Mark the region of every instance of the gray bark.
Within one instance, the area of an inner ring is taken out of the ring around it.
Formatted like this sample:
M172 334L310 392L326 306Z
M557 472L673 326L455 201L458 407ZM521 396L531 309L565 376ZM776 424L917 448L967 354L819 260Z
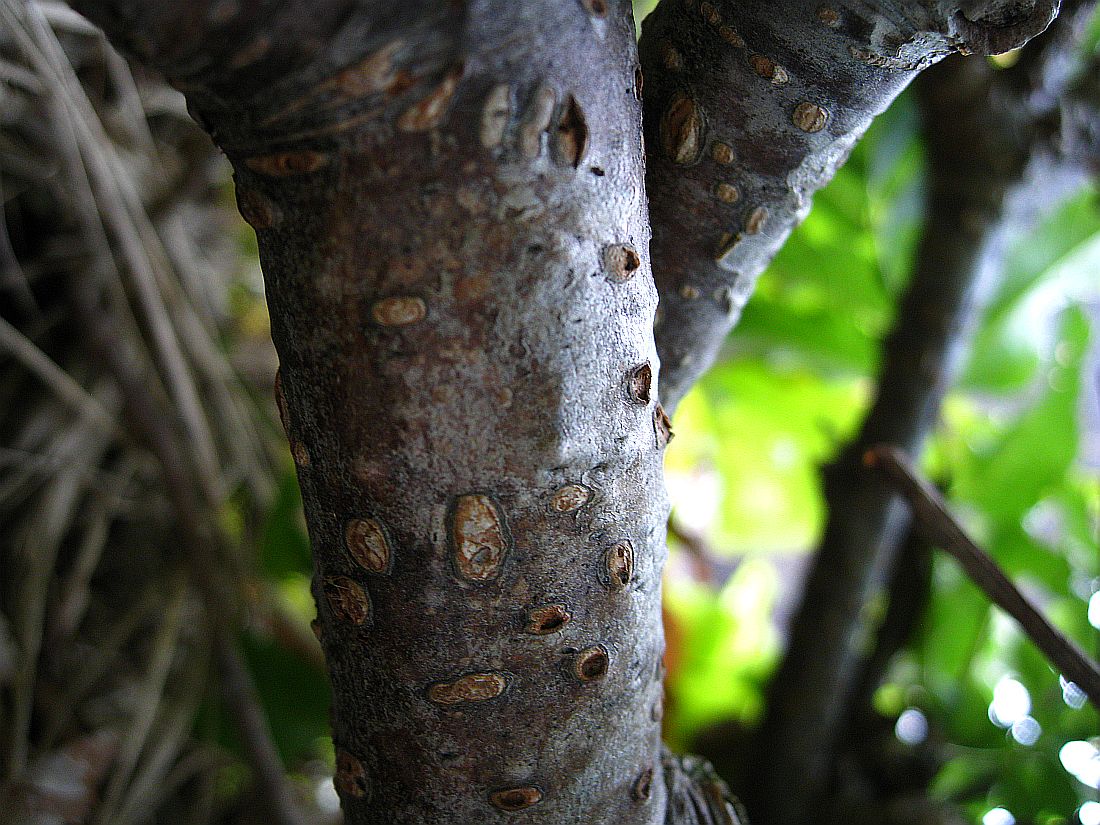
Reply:
M257 231L280 367L278 395L302 486L314 555L319 623L332 679L338 787L349 822L503 822L519 810L527 822L662 823L669 807L665 773L682 797L698 784L661 756L660 582L667 505L660 471L668 424L656 401L656 360L651 331L656 294L649 274L635 47L629 5L548 3L420 4L285 4L257 13L223 2L206 8L87 3L83 8L185 91L192 111L232 160L241 212ZM701 821L724 805L720 796L676 821Z
M645 21L640 53L646 80L647 189L651 204L653 268L661 298L655 337L662 362L662 402L671 410L714 359L727 333L733 327L759 276L794 228L810 210L812 194L829 180L871 123L921 70L957 50L987 53L1011 49L1046 28L1056 13L1059 1L982 3L918 2L735 2L731 0L667 0Z

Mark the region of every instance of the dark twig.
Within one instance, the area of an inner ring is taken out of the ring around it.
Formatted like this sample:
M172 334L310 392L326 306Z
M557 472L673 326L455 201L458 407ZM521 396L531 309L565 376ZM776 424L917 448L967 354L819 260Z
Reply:
M306 825L292 796L279 754L271 738L271 732L250 674L245 666L235 645L224 635L217 640L216 653L223 695L228 709L240 736L249 763L256 774L256 783L269 810L278 813L277 822L281 825Z
M1027 635L1064 676L1080 687L1096 707L1100 709L1100 668L1071 641L1049 623L1030 601L1011 581L992 558L972 540L949 512L942 497L928 482L919 477L902 451L890 445L876 445L864 455L864 463L868 466L881 470L892 485L909 503L916 524L927 540L952 555L971 579L992 601L1015 619Z
M706 539L702 534L687 527L673 515L669 518L667 526L668 536L676 541L690 560L693 575L698 581L713 587L720 584L718 571L715 564L715 556L712 549Z

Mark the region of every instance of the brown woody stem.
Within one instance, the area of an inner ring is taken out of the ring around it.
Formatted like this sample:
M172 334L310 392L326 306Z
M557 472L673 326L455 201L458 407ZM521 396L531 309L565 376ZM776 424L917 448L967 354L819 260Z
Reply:
M950 513L942 497L934 487L919 476L904 453L891 445L877 445L864 456L866 465L880 470L891 484L908 502L918 528L927 541L936 545L956 559L970 578L993 602L1016 620L1027 635L1064 677L1078 685L1096 707L1100 710L1100 668L1075 643L1054 627L1012 582L987 552L973 541Z

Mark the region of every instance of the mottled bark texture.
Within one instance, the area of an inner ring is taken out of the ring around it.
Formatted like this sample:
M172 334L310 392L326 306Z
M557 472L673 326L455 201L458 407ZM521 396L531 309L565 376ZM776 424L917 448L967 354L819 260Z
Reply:
M734 823L722 784L662 753L660 584L667 505L660 468L669 425L657 401L657 362L651 331L657 296L650 275L642 165L640 83L630 6L624 2L234 2L156 3L86 0L78 6L139 57L164 71L234 165L240 211L257 232L280 368L276 392L301 483L314 555L318 626L331 673L338 790L349 823Z
M744 795L762 825L789 825L819 806L820 797L841 792L829 786L839 750L858 747L844 726L857 713L851 703L867 642L877 631L868 604L898 563L897 553L909 521L907 509L887 486L864 466L863 455L874 444L889 443L917 456L935 422L943 395L954 379L968 333L1001 268L1008 238L1084 180L1076 158L1065 170L1066 158L1057 151L1057 102L1069 79L1065 59L1074 24L1083 20L1075 2L1073 19L1059 20L1059 29L1027 49L1014 72L997 72L984 61L951 59L917 82L929 162L926 218L913 278L901 300L896 322L885 342L875 398L858 435L823 472L829 518L790 632L788 651L772 683Z
M1012 49L1046 28L1057 12L1058 0L971 2L894 0L890 2L779 0L665 0L645 22L640 53L646 82L645 109L648 190L653 228L652 259L661 300L655 336L662 363L662 402L671 410L714 359L761 273L796 224L808 213L813 193L830 179L877 113L882 112L918 72L954 51L989 53Z

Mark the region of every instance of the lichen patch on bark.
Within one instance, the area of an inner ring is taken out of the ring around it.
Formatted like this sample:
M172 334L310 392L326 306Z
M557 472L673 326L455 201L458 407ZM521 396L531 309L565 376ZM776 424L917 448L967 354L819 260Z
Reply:
M527 632L537 635L545 635L557 632L564 628L572 618L565 605L561 604L550 604L531 609L528 614L526 628Z
M460 576L470 581L481 582L497 578L508 551L508 544L505 524L497 506L486 494L468 494L457 497L452 514L452 539L455 568Z
M377 520L372 518L356 518L348 521L345 528L345 545L350 555L360 567L369 572L376 573L385 573L389 568L391 557L391 548L385 530Z
M438 682L428 687L427 696L430 701L437 704L448 705L471 702L482 702L498 697L504 692L507 686L507 680L501 672L479 672L464 675L448 682Z
M370 616L370 604L368 595L359 583L345 576L325 576L321 584L330 609L337 620L354 625L362 625Z
M333 783L338 793L344 798L363 799L369 795L369 783L365 768L360 760L346 750L338 748L336 752L336 771L334 776Z
M589 502L591 491L582 484L567 484L555 490L551 497L549 506L552 511L559 513L568 513L579 509Z
M248 168L262 175L273 177L289 177L317 172L329 164L330 158L327 154L320 151L308 149L272 153L245 158L244 163Z
M491 804L501 810L508 812L519 811L537 804L542 801L543 795L541 790L534 786L507 788L493 792L490 796Z

